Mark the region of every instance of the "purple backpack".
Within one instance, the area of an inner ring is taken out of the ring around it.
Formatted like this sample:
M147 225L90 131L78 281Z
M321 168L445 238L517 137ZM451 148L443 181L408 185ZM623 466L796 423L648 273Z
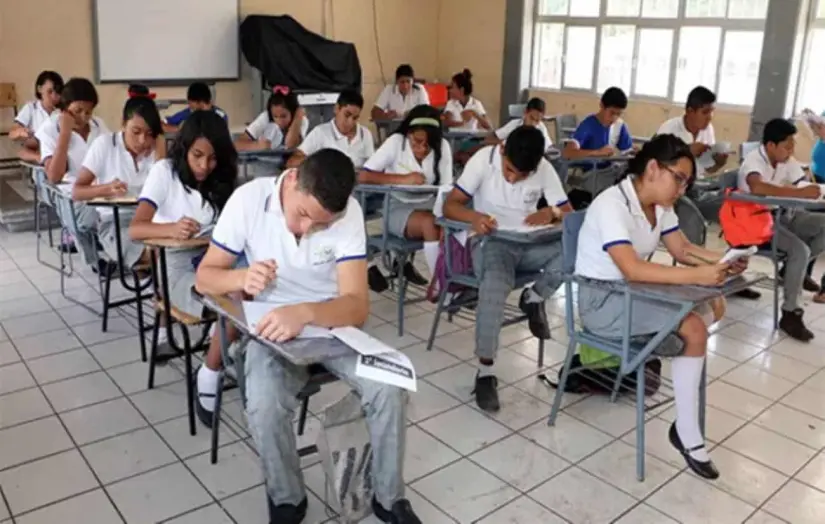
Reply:
M442 238L439 249L439 253L436 264L435 271L427 290L427 299L431 302L437 302L442 291L447 286L448 276L447 266L446 249L450 250L451 273L455 275L460 274L473 274L472 254L468 239L467 245L462 244L456 237L450 234L446 239ZM449 287L448 292L456 293L467 288L464 285L452 283ZM450 242L448 246L444 243L446 241Z

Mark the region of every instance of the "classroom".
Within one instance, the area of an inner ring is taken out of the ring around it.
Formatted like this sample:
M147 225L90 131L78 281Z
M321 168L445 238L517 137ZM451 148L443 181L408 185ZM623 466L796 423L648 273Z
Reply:
M194 0L28 0L3 4L0 27L0 524L225 524L506 524L730 524L820 524L825 510L825 106L820 58L825 51L825 0Z

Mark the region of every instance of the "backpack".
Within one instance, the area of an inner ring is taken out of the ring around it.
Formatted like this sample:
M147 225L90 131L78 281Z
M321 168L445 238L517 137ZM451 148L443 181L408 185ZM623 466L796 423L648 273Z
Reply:
M568 393L585 394L600 394L607 395L611 394L616 380L619 374L619 365L609 355L605 363L600 365L583 364L581 354L575 354L572 359L566 386L564 391ZM645 396L652 396L658 391L661 383L661 370L662 364L660 359L655 358L645 362ZM633 373L622 377L619 391L635 393L636 389L636 374ZM563 366L558 371L557 382L553 383L548 380L544 379L551 387L558 388L563 371Z
M447 285L448 277L448 272L446 256L446 250L449 249L452 267L449 271L454 274L473 274L472 252L468 241L466 245L461 243L453 234L442 238L439 247L439 252L433 276L427 289L426 297L430 302L437 303L440 295ZM466 286L454 283L449 286L448 292L455 293L465 290Z
M759 246L770 242L773 235L774 220L769 208L760 204L738 201L729 198L731 190L729 188L726 192L726 197L719 211L719 220L725 240L731 247Z

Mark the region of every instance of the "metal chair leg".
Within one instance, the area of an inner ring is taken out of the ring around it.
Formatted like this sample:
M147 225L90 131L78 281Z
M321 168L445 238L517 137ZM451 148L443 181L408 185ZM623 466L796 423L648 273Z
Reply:
M219 429L222 406L222 394L224 385L225 373L225 368L221 367L218 374L217 389L215 396L215 400L212 423L211 434L211 447L210 460L211 464L215 464L218 459Z
M181 331L183 335L183 345L186 387L190 435L194 436L197 432L195 421L194 404L194 377L192 367L192 348L189 333L186 325L181 325Z
M566 383L568 379L573 356L575 355L576 344L575 339L571 337L569 342L564 364L562 370L562 375L557 388L550 414L548 418L548 426L553 426L561 406L561 401L566 387Z
M154 385L154 380L156 361L158 346L158 338L160 326L160 311L155 311L152 332L152 339L150 347L148 384L148 389L153 389Z
M445 289L440 290L439 298L430 334L427 345L427 351L432 350L437 331L442 314L445 308L444 307L445 302L448 295L447 288L450 286L445 286Z
M304 433L307 415L308 413L308 408L310 397L308 396L303 399L299 414L299 418L297 432L297 436L302 436Z
M636 428L637 478L641 483L645 478L645 422L644 418L645 412L645 365L640 365L636 372L636 394L637 398L636 407Z

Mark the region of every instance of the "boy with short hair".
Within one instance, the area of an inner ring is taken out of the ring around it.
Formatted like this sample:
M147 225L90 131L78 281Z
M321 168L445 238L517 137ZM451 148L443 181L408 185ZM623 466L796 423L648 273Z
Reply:
M327 328L364 325L369 315L369 293L367 283L366 235L362 210L351 194L357 177L352 163L340 150L323 149L307 157L299 168L286 170L279 178L258 178L237 189L227 203L213 231L212 242L198 269L196 287L202 293L218 295L243 292L257 300L272 303L272 310L261 318L256 327L257 335L280 344L294 338L309 324ZM267 346L251 341L246 350L245 369L248 423L264 470L270 523L299 524L307 514L307 500L292 422L299 403L297 396L309 380L307 368L283 363ZM404 392L396 387L356 376L357 355L347 356L322 362L326 369L358 391L371 437L374 496L371 507L379 521L394 524L421 524L404 495L403 471L406 425ZM247 269L231 269L242 252L250 264Z
M506 301L515 284L516 273L542 272L532 287L524 288L518 306L526 314L531 333L539 339L550 339L550 328L547 320L544 301L552 295L561 284L562 247L560 241L529 245L515 244L485 236L497 228L517 228L526 225L546 225L560 220L571 208L559 178L552 166L544 157L544 138L539 130L531 126L521 126L513 131L503 145L484 147L471 158L446 200L443 210L446 218L469 223L477 235L471 238L474 270L480 282L475 331L476 354L479 359L474 391L478 406L485 411L499 411L495 363ZM542 196L552 205L537 211L537 203ZM473 202L473 208L466 206L471 198Z
M570 160L598 157L607 157L615 155L622 151L630 150L633 146L632 139L627 127L621 118L628 105L628 99L624 92L618 87L610 87L603 94L600 101L600 108L598 112L587 117L579 124L571 139L565 146L562 152L564 158ZM584 169L592 169L591 165Z
M317 126L310 132L287 162L287 167L295 167L301 164L306 157L324 148L330 148L338 150L346 154L352 161L356 170L360 170L363 165L373 154L375 150L373 137L370 131L358 122L364 104L364 100L361 94L353 90L345 90L340 93L334 109L335 115L333 119Z
M770 121L764 127L761 146L748 154L744 159L739 171L738 188L743 192L766 196L816 199L820 197L820 185L812 184L801 187L796 185L806 178L799 162L793 158L797 129L792 122L778 118ZM825 251L825 214L798 209L790 213L783 213L782 220L775 224L774 233L777 237L777 248L786 255L783 286L784 302L779 327L794 339L806 342L814 338L814 334L805 325L802 319L804 313L799 302L809 260L814 259Z
M188 107L164 119L164 131L168 132L175 131L189 116L193 112L199 110L213 110L226 121L228 122L228 118L225 112L212 104L212 94L208 85L202 82L194 82L187 88L187 101Z
M492 136L488 137L484 142L488 145L501 144L505 142L510 134L517 128L523 125L527 125L535 127L541 131L545 141L545 150L550 148L553 144L544 121L546 106L545 101L538 97L534 97L529 100L525 107L524 114L522 118L512 120L497 130Z

